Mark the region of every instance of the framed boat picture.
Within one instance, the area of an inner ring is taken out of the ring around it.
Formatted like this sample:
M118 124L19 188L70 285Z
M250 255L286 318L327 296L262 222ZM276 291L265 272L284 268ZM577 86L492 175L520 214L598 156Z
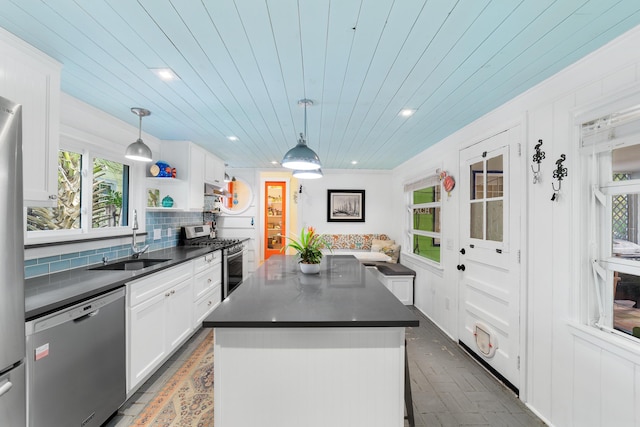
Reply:
M365 222L365 190L327 190L327 222Z

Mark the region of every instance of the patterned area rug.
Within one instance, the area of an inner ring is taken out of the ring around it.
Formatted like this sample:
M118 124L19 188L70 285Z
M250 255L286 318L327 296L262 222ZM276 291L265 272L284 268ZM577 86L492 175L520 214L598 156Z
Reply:
M214 425L213 388L213 333L210 332L185 363L179 369L156 396L144 409L132 425L136 426L157 427L210 427Z

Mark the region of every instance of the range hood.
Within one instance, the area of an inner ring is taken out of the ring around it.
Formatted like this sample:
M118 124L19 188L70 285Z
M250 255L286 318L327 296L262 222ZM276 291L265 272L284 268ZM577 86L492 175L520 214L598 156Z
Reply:
M205 183L204 186L204 195L207 196L230 197L233 195L226 189L227 188L215 186L211 184Z

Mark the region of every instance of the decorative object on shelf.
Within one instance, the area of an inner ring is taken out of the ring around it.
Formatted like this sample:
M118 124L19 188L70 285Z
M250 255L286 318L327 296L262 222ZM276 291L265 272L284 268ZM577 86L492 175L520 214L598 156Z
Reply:
M159 189L153 188L149 188L147 191L147 207L159 207L160 201L160 193Z
M298 240L288 237L289 243L282 248L283 251L290 247L296 250L301 270L304 273L313 274L319 272L319 266L323 256L321 249L321 247L326 246L324 241L319 234L316 233L314 227L307 227L302 229ZM310 265L314 265L317 267L307 267Z
M165 196L162 200L162 207L169 208L173 207L174 201L170 196Z
M543 140L540 138L534 148L536 152L533 156L533 162L537 164L536 170L532 164L531 169L533 173L533 184L536 184L537 182L541 182L540 169L540 164L543 159L545 159L545 152L540 149L543 144Z
M453 177L449 175L446 171L442 171L439 175L440 180L444 189L447 193L448 197L450 197L450 192L454 189L455 185L455 181Z
M365 222L365 190L327 190L327 222Z
M558 181L558 185L557 189L555 185L552 181L552 186L554 193L552 196L551 201L555 201L559 198L559 194L561 189L561 182L568 174L567 168L563 166L563 162L567 159L565 154L561 154L559 159L556 162L556 168L553 173L553 179L556 179Z
M297 143L297 145L288 151L284 156L281 162L281 165L286 168L295 170L297 174L301 171L320 170L321 164L319 157L314 151L307 146L305 138L307 134L307 106L313 105L313 101L306 99L301 99L298 103L298 105L304 106L304 133L300 133L300 138ZM319 172L320 176L314 176L317 177L323 176L321 172Z
M152 113L150 111L142 108L135 107L131 108L131 112L139 116L139 136L137 140L129 145L126 150L125 155L126 158L136 161L148 162L152 161L152 154L151 150L143 141L141 137L142 118L150 115Z
M150 167L150 171L151 175L155 177L170 178L175 178L175 168L172 169L170 165L166 162L160 160Z

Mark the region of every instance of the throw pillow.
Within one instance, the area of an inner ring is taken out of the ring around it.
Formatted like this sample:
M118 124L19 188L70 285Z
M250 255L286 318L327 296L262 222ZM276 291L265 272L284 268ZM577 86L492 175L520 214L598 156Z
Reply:
M387 262L392 263L397 263L399 258L400 250L400 245L392 244L384 246L378 251L385 254L390 257L392 257L390 261Z
M380 252L380 251L383 247L395 244L395 240L386 240L372 239L372 243L371 250L373 252Z

